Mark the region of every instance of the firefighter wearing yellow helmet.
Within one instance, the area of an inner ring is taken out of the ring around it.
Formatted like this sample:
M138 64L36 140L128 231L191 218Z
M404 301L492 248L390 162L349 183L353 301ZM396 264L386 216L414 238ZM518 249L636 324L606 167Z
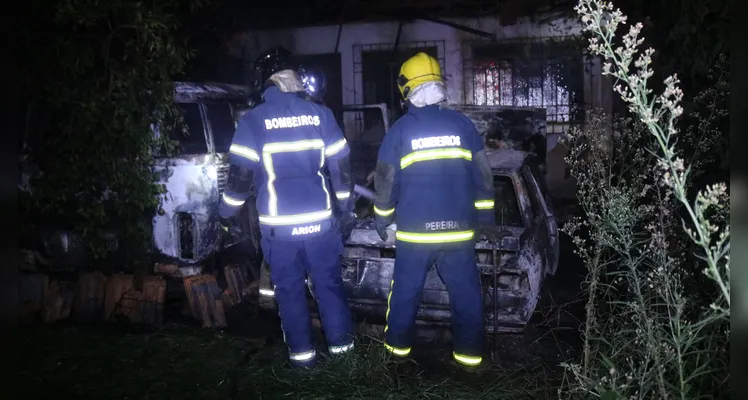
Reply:
M412 90L422 84L429 82L441 82L443 86L443 79L441 73L441 68L437 60L425 53L420 52L402 64L397 81L399 90L404 99L408 100L408 96Z
M435 263L449 293L452 311L453 357L460 364L473 367L481 364L484 341L484 320L480 281L474 251L477 229L486 228L493 229L493 180L482 140L473 122L458 111L444 107L447 98L445 84L438 61L425 53L419 53L403 63L397 81L400 92L408 104L408 111L392 127L385 137L379 151L375 177L376 195L375 202L376 226L382 241L389 239L385 227L396 221L396 257L388 303L385 348L399 357L410 354L416 316L427 271Z

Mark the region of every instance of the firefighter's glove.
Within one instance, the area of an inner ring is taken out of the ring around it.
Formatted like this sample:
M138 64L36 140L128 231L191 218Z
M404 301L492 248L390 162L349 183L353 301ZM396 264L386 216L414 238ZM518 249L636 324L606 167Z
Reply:
M380 238L385 242L388 240L388 234L386 230L387 225L383 222L377 222L375 226L377 232Z

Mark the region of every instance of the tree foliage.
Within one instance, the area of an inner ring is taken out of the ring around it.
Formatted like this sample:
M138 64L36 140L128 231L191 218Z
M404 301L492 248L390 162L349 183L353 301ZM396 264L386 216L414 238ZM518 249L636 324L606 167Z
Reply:
M32 0L17 33L24 63L27 67L20 76L26 116L23 153L30 192L20 203L22 215L28 222L25 227L31 230L50 224L79 232L95 257L106 255L99 236L103 231L116 233L131 265L141 261L150 247L151 215L158 203L158 195L162 189L155 181L152 171L154 147L162 140L152 134L151 125L158 122L158 116L172 115L173 78L181 73L192 54L185 39L179 39L179 15L185 15L181 2L174 0L143 2L128 0L61 0L53 7L47 7ZM188 13L202 4L194 1Z

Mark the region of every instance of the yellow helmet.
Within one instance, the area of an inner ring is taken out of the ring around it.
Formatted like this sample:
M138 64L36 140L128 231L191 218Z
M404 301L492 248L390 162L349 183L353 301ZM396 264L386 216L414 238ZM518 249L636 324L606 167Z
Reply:
M408 94L416 87L424 83L434 81L443 81L440 65L436 59L423 52L420 52L415 55L403 63L401 67L397 82L399 90L404 99L407 99Z

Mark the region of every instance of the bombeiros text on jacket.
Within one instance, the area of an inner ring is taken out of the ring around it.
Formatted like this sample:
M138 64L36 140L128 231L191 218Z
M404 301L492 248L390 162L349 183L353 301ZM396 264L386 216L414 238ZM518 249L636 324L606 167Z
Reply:
M446 135L442 136L436 136L414 139L411 142L412 150L418 150L422 149L438 147L457 146L461 146L460 137L455 135Z
M264 119L266 130L286 128L293 128L303 126L320 126L320 117L316 115L300 115L302 116L281 117L269 119Z

